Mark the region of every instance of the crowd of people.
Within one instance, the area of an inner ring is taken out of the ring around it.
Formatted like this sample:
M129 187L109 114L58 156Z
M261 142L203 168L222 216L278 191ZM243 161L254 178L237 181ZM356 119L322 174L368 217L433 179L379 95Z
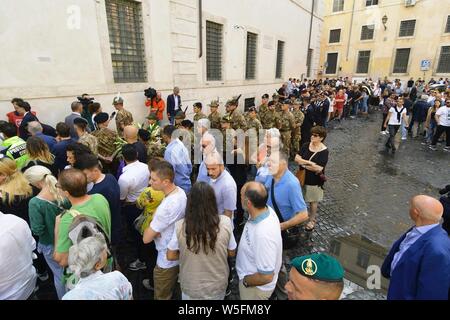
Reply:
M115 96L112 103L116 111L110 115L102 111L102 105L85 93L70 105L71 114L53 128L40 120L27 101L15 97L11 102L15 110L7 114L8 121L0 121L0 250L0 299L36 299L37 277L43 282L51 271L58 299L133 299L133 287L121 271L127 268L131 271L145 270L146 277L141 284L158 300L182 299L187 300L207 299L222 300L230 293L230 284L235 271L239 279L239 293L242 300L291 299L339 299L343 289L344 270L338 260L324 253L293 258L289 275L285 265L287 250L298 245L299 233L313 231L317 225L318 205L324 198L325 173L330 153L325 143L330 122L368 116L369 110L381 105L383 112L382 133L388 126L389 138L385 146L395 151L394 138L400 128L416 137L426 129L425 139L434 150L442 134L446 134L446 151L450 151L450 91L435 91L421 80L403 85L399 82L367 80L357 84L341 78L315 81L291 79L272 95L262 94L260 105L251 107L243 113L238 110L239 96L226 101L224 116L219 111L219 101L211 101L209 115L205 115L202 103L195 102L193 122L186 119L186 110L182 110L179 87L164 102L160 91L144 102L149 111L144 123L137 123L122 97ZM433 263L445 266L438 282L433 282L419 293L390 292L390 297L423 298L444 298L445 287L449 289L450 243L447 237L437 245L439 253L431 256ZM417 224L416 240L432 227L418 229L428 224L438 229L442 211L437 203L419 198L412 202L411 216ZM400 259L396 254L393 264L386 267L386 276L396 280L406 275L393 269ZM133 261L124 264L123 246L132 246ZM402 255L406 245L403 241L398 247ZM291 163L299 168L293 172L288 168ZM256 136L241 134L249 131L256 132ZM255 151L247 147L256 142ZM115 131L109 124L115 119ZM165 111L169 123L164 125ZM442 232L436 232L436 236L443 238Z

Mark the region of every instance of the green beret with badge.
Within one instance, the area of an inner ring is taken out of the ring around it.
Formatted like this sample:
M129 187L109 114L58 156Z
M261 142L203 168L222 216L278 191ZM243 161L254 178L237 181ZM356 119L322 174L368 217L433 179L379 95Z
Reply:
M344 277L344 270L342 266L339 261L335 258L323 253L317 253L313 254L297 257L292 260L291 264L302 276L316 280L327 282L342 282Z

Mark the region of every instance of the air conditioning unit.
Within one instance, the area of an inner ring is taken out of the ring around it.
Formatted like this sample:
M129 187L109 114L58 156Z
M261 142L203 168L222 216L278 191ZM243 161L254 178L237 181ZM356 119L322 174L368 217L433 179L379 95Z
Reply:
M406 7L413 6L416 4L416 0L405 0L405 5Z

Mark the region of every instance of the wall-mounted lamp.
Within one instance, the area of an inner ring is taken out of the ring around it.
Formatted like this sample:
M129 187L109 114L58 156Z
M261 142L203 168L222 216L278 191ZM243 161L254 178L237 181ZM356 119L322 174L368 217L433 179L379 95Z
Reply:
M382 18L382 22L385 30L387 29L386 24L388 20L388 18L385 14Z
M238 25L233 25L233 28L237 30L239 30L240 29L245 30L245 27Z

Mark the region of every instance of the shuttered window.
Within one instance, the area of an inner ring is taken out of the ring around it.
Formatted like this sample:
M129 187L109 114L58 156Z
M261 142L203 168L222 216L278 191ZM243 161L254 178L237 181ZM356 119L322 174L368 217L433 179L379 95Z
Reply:
M142 21L141 4L135 1L121 0L106 0L106 6L108 27L114 80L116 83L137 82L147 82L144 40Z
M400 37L404 37L413 36L414 34L416 22L416 20L404 20L406 21L401 21L399 36Z
M332 29L334 30L330 30L329 39L329 43L339 43L340 41L341 29Z
M366 26L362 26L361 35L361 40L369 40L373 39L374 35L374 31L375 27L374 25L364 25Z
M207 81L215 81L222 80L222 37L223 37L222 33L223 25L208 21L206 23L206 45Z
M442 46L437 69L438 74L439 73L450 73L450 46Z
M344 0L333 0L333 12L339 12L344 10Z
M328 53L327 56L327 61L326 74L336 74L337 67L337 63L338 53Z
M363 74L369 73L368 72L370 59L370 55L371 51L359 51L358 56L357 68L356 73Z
M257 44L257 34L252 33L248 32L247 35L247 42L246 63L246 79L255 79L256 77L256 66Z
M395 60L394 64L393 73L406 73L407 71L409 60L410 52L410 48L404 48L402 49L397 49L396 52Z
M366 0L366 7L371 6L378 5L378 0Z
M282 78L283 65L284 55L284 47L285 43L282 41L278 41L277 50L276 70L276 78Z

